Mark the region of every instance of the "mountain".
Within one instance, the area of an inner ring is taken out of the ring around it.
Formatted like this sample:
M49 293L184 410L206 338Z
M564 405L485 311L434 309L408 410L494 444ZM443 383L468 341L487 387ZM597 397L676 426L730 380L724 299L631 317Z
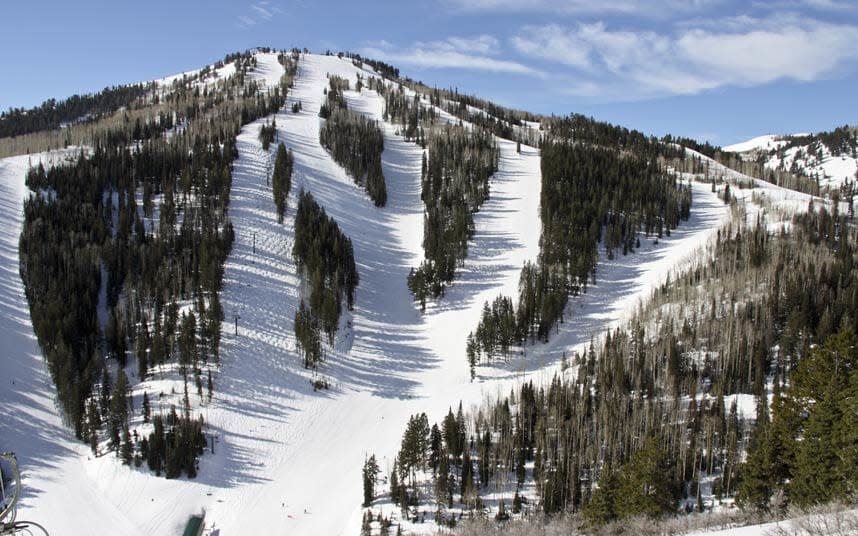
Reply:
M774 135L761 136L738 144L724 147L724 151L738 153L746 160L762 162L766 170L788 171L811 179L823 187L837 189L854 183L858 172L858 142L856 142L856 129L848 126L843 126L832 131L812 134Z
M577 359L603 344L606 330L627 328L644 306L736 234L763 220L773 235L796 224L793 217L830 202L741 174L701 153L581 116L543 118L402 78L394 67L355 56L254 49L201 69L139 85L145 93L120 102L101 97L61 129L31 131L0 142L1 168L4 285L0 321L3 331L0 450L16 451L25 477L19 517L37 520L52 533L162 534L180 531L191 516L202 513L212 534L356 534L364 523L362 468L372 454L381 473L370 510L417 534L435 531L430 484L425 482L414 523L404 520L389 481L407 424L415 414L437 423L461 406L473 424L486 401L497 401L530 382L543 386L578 369ZM469 355L469 342L492 322L485 312L498 296L510 297L519 331L500 349L481 341L479 357ZM734 400L745 432L750 435L758 406L748 378L723 393L722 418ZM484 497L493 514L513 490L506 481ZM524 312L520 291L531 280L535 309ZM714 471L705 474L705 499L715 504ZM521 492L534 503L545 492L528 483ZM752 159L752 150L770 151L758 143L734 149ZM684 406L690 403L687 387L677 388ZM381 180L383 201L369 179ZM279 209L273 185L285 192ZM701 406L718 398L701 392Z

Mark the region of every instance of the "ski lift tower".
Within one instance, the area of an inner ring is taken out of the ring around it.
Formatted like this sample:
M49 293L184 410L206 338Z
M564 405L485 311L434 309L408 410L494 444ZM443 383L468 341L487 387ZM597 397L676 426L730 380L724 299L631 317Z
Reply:
M34 522L16 520L17 506L21 491L21 477L15 453L0 453L0 536L48 536L47 529Z

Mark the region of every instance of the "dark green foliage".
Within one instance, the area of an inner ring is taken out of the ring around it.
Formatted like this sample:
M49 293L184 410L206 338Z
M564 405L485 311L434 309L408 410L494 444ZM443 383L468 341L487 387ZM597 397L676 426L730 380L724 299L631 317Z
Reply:
M615 498L615 513L620 518L644 515L655 518L675 512L679 497L679 488L674 478L674 464L665 451L651 438L644 444L643 448L635 453L629 461L620 467Z
M854 270L855 236L843 218L822 208L794 219L791 234L771 235L765 222L719 232L712 256L655 290L652 303L624 328L613 330L584 354L573 354L566 360L576 373L556 378L540 387L525 383L509 397L484 404L465 418L449 413L439 425L447 462L458 479L457 491L482 490L486 478L525 482L532 477L542 511L549 514L583 510L593 524L636 514L658 516L676 509L680 495L707 508L697 490L704 477L713 478L716 496L733 496L747 508L769 509L777 496L804 506L843 498L858 486L858 428L855 418L858 393L858 337L852 335L858 315L858 271ZM725 407L725 397L741 392L759 397L757 422L738 413L735 403ZM770 419L766 401L766 383L774 386ZM435 472L435 496L449 484ZM476 504L475 495L466 493L465 506ZM744 449L748 449L747 463L739 465Z
M375 489L380 471L375 455L371 455L365 462L362 472L363 490L363 506L366 507L370 506L375 496Z
M221 290L222 265L232 246L232 230L226 214L230 182L231 154L197 141L193 158L181 157L181 147L153 141L133 151L127 148L106 149L98 147L90 158L81 155L74 163L45 170L39 166L28 174L27 184L37 191L54 190L55 196L37 195L25 201L25 224L20 243L22 271L34 325L58 389L59 398L72 423L78 423L98 365L93 359L99 334L96 313L99 288L104 283L110 312L106 334L108 350L124 366L132 334L125 329L128 316L139 310L117 300L123 288L137 289L138 296L163 305L165 288L177 298L189 298L194 290L211 295ZM162 206L160 227L156 235L143 227L133 194L140 184L151 181L167 198ZM145 358L145 366L154 366L163 362L161 330L148 339L148 328L138 341L136 354ZM182 225L177 230L173 191L182 187L186 196L192 190L208 202L202 208L188 206ZM111 214L116 209L116 227L111 233ZM107 278L103 283L100 267L105 266ZM138 363L141 374L146 372L143 359ZM118 208L111 200L118 196ZM217 346L209 346L216 356ZM151 313L158 316L157 306Z
M552 328L563 319L563 312L569 296L585 290L590 280L594 282L600 240L610 260L620 248L624 254L632 252L639 243L638 232L661 237L690 216L691 195L690 189L677 184L677 180L644 154L629 153L562 140L546 141L542 147L542 184L541 205L542 233L538 263L525 263L520 276L518 309L514 309L511 298L499 297L490 305L486 304L481 320L473 336L476 361L483 354L489 359L497 353L507 354L511 346L529 339L547 340ZM588 141L626 145L631 149L658 152L658 143L632 134L614 131L605 127L589 133ZM578 136L584 136L589 131L583 130Z
M351 59L352 59L353 64L359 68L362 68L364 64L366 64L382 76L392 80L397 80L399 77L399 69L389 64L382 61L367 58L363 58L360 54L347 52L342 55Z
M689 148L695 151L718 161L722 154L730 154L722 151L720 147L714 146L707 141L702 143L697 140L684 137L674 136L669 134L664 136L661 140L664 144L676 144L685 148Z
M478 328L472 338L473 342L473 348L469 350L469 357L473 353L475 362L482 353L489 359L498 354L505 356L509 355L510 347L521 340L520 330L517 322L515 308L511 298L498 296L489 307L489 302L485 302Z
M288 153L282 141L278 146L272 177L272 185L274 201L276 206L278 217L278 222L282 224L287 205L287 200L291 187L291 182L294 160L291 148Z
M306 306L302 299L299 308L296 312L294 320L294 327L299 349L303 353L304 368L313 367L323 360L323 356L321 339L319 321Z
M61 101L50 99L33 109L13 108L0 114L0 137L15 136L43 130L55 129L66 123L95 120L102 114L114 111L133 102L142 97L150 90L150 86L139 84L122 86L108 87L95 94L75 95ZM140 135L136 139L143 139Z
M376 123L359 114L340 108L334 108L320 130L320 142L331 154L335 161L342 165L359 185L363 185L376 206L385 206L387 198L386 187L381 164L381 155L384 148L383 134Z
M130 434L126 426L123 431L123 435L122 442L120 450L120 457L124 465L130 465L132 461L133 457L133 446L131 440Z
M858 150L858 131L853 127L845 125L835 128L833 131L821 132L804 136L790 136L785 139L787 143L777 149L778 153L784 153L796 147L802 147L809 146L809 151L816 154L819 150L820 146L825 146L833 156L847 155L848 156L854 156Z
M579 144L602 147L636 154L654 159L659 156L682 157L684 152L682 148L663 143L654 137L645 135L641 132L605 122L601 122L589 117L579 114L571 114L566 117L553 117L543 122L543 126L549 133L552 138L573 141Z
M772 423L761 427L742 470L742 481L738 498L744 505L764 510L769 509L771 498L777 489L786 489L790 500L804 507L846 498L858 487L858 431L856 427L854 395L858 390L858 339L849 328L827 338L824 345L816 348L801 360L792 375L792 382L776 402Z
M414 141L425 147L425 137L424 126L433 125L437 116L435 108L423 106L418 94L408 95L404 86L388 83L380 79L372 77L367 81L369 89L377 91L385 101L382 119L398 126L398 133L402 135L406 141Z
M202 453L206 445L205 437L202 431L203 425L202 416L197 421L185 416L179 416L173 407L165 420L159 414L153 417L154 430L148 438L148 455L146 459L149 468L159 474L163 470L167 478L176 478L185 473L190 478L194 478L197 473L197 459Z
M328 119L334 109L346 109L347 105L342 91L349 90L349 81L336 75L329 75L329 84L330 88L325 90L325 94L326 98L320 108L319 116L324 119Z
M619 485L617 472L607 469L602 472L598 487L593 492L590 500L582 512L586 520L593 525L600 525L605 524L617 518L616 504L617 492Z
M361 114L347 110L341 91L348 88L348 81L336 76L331 76L327 99L320 112L321 116L326 119L320 130L320 142L331 154L334 160L346 169L356 183L363 186L376 206L382 207L386 205L387 197L385 181L382 170L381 156L384 148L383 134L377 124Z
M128 393L129 387L127 377L121 368L118 373L116 383L113 387L109 408L109 415L108 419L110 444L111 448L118 452L120 446L121 434L123 430L127 429L128 413Z
M250 54L231 59L240 63L237 74L204 92L193 90L191 82L179 81L156 104L137 102L135 112L150 110L155 121L94 122L89 151L46 170L40 163L29 171L26 184L35 193L25 201L23 230L20 241L21 271L35 331L56 387L60 406L76 435L98 450L99 427L105 425L110 445L125 457L128 452L122 438L127 419L127 382L121 369L129 357L136 357L138 378L144 379L152 369L176 358L184 375L193 373L200 391L201 364L218 357L223 310L217 297L222 285L223 265L235 237L228 215L232 165L238 155L235 140L242 124L281 108L285 98L278 88L260 95L255 83L243 81ZM106 297L108 323L101 329L96 312L101 290ZM112 391L104 357L119 364L120 372ZM190 302L193 306L180 319L178 302ZM101 397L94 397L94 384L101 377ZM168 136L163 134L179 122L183 125ZM160 218L149 222L157 208ZM144 413L151 412L146 399Z
M359 282L351 240L342 233L334 220L328 217L309 192L301 191L295 221L295 240L292 253L300 271L306 279L309 289L309 308L303 305L296 313L296 335L305 355L305 366L314 366L321 358L321 348L319 340L319 330L325 331L331 345L338 326L344 296L347 307L351 310L354 304L354 292Z
M424 307L427 296L437 297L442 294L445 286L454 280L456 268L463 265L467 252L467 242L473 235L473 215L489 196L489 178L497 170L499 152L492 135L488 132L477 128L448 127L434 132L429 138L428 158L424 157L422 176L422 197L426 210L424 221L424 246L425 259L419 268L412 271L408 278L408 284L417 301Z
M424 468L428 459L428 455L430 435L430 430L427 415L424 413L419 415L415 415L410 418L403 436L398 457L400 470L405 475L409 475L412 485L415 481L415 472Z
M262 147L264 151L268 151L271 144L275 141L277 133L276 122L274 118L270 124L264 124L260 127L259 132L259 137Z

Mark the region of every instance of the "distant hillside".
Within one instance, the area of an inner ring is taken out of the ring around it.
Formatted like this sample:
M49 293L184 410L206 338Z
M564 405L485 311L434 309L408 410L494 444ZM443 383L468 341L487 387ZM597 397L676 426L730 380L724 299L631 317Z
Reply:
M755 161L763 164L766 170L787 172L806 177L816 182L822 188L827 187L837 189L855 183L858 170L858 127L843 126L830 131L811 134L773 135L762 136L737 144L725 147L726 151L740 153L745 161Z

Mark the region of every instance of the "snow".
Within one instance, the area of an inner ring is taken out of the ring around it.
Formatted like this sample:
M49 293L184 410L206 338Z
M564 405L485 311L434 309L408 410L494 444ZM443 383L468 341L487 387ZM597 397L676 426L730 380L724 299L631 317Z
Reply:
M18 273L18 249L26 156L0 161L0 247L4 281L0 322L5 352L2 357L0 449L17 450L25 478L21 515L44 523L52 533L90 533L94 525L107 532L131 535L177 533L191 514L206 510L206 526L221 535L269 533L275 525L290 534L357 534L361 519L361 467L366 455L374 452L387 475L409 415L425 411L434 423L462 399L466 408L530 379L541 381L558 371L561 358L630 316L640 301L706 243L729 218L729 210L706 185L693 183L692 218L656 244L650 236L636 254L599 260L597 285L570 301L565 320L549 343L528 347L525 355L478 367L478 381L471 383L465 352L466 335L476 327L484 302L502 294L515 296L522 263L537 258L539 234L540 161L537 149L500 140L500 169L491 180L491 196L475 216L476 235L469 245L467 260L444 297L429 304L424 315L412 301L405 275L422 260L423 206L420 196L421 148L398 137L394 126L384 125L383 167L388 189L388 206L379 209L319 144L319 108L329 72L356 82L357 73L370 73L334 56L302 55L290 101L276 117L279 139L294 151L293 187L283 225L278 223L266 174L276 146L263 153L257 134L266 117L243 128L237 142L240 157L235 165L230 211L237 239L226 265L222 301L225 311L220 372L215 378L214 402L201 408L215 441L215 453L202 456L199 478L168 480L120 464L111 454L94 460L86 446L73 441L54 408L52 384L40 359ZM300 281L291 256L294 212L300 188L308 189L352 240L361 280L353 313L346 316L352 336L340 340L318 372L332 384L331 390L313 391L313 372L303 369L296 351L292 324L300 293ZM349 108L381 120L382 100L374 91L345 92ZM268 83L280 80L272 57L259 54L256 76ZM302 112L291 114L291 103L301 101ZM234 335L233 315L239 315L238 336Z
M279 86L281 77L285 74L285 69L278 59L279 52L256 52L254 56L258 65L248 74L250 79L269 89L272 89Z
M695 158L700 158L709 169L709 176L719 180L728 181L731 185L731 195L736 198L745 213L746 223L754 224L758 214L765 217L770 229L777 232L782 227L789 228L793 215L806 211L811 201L818 204L827 202L821 198L779 186L763 180L754 178L733 170L714 160L693 150L686 148L686 153ZM719 186L717 192L719 196L723 196L723 186Z
M743 153L758 150L767 150L776 149L788 143L783 136L775 135L762 135L743 142L723 147L722 149L727 152Z
M738 418L750 419L752 420L756 418L756 407L757 399L754 395L738 393L724 397L724 405L725 413L729 413L731 406L735 401L737 408L737 414Z
M854 534L856 526L858 526L858 510L838 505L828 511L823 506L819 512L814 512L776 521L739 527L734 527L712 530L705 530L690 532L690 536L762 536L786 534L798 536L821 534Z
M805 175L812 178L819 177L820 186L840 187L846 180L855 182L858 171L858 158L854 155L833 155L827 147L823 145L819 156L808 145L795 147L786 150L781 158L776 150L781 148L788 144L790 139L810 135L806 133L800 133L787 136L777 135L768 135L756 137L747 141L724 147L725 151L741 153L755 153L759 151L770 153L765 163L766 169L783 169L789 171L794 167Z
M791 137L800 137L807 136L809 133L797 133L790 135L761 135L742 142L723 147L722 149L727 152L743 153L758 150L765 150L767 151L781 147L788 143L787 139Z
M236 70L235 62L229 62L218 68L214 68L214 64L209 66L210 71L205 78L194 82L194 87L206 87L216 84L218 81L226 79L235 74ZM204 68L200 68L183 72L158 79L152 81L161 87L168 88L176 81L181 81L186 78L193 78L200 75Z
M784 169L789 170L795 167L805 175L812 178L818 178L821 186L838 187L848 180L855 182L858 169L858 159L853 155L833 155L827 146L822 145L818 154L808 146L793 147L784 152L782 159L777 154L771 155L765 164L767 169Z
M131 535L142 534L123 513L115 507L110 496L104 495L96 485L89 485L87 470L88 447L73 438L73 434L60 419L55 403L54 388L33 331L19 271L18 243L23 222L22 200L28 195L24 180L29 164L42 160L47 165L78 152L76 148L66 150L0 160L0 270L2 274L0 318L0 338L4 350L0 355L0 407L4 408L0 422L0 451L11 451L17 454L22 476L22 494L18 509L18 520L32 520L43 524L51 534L83 534L91 532L93 526L110 527L112 532Z

